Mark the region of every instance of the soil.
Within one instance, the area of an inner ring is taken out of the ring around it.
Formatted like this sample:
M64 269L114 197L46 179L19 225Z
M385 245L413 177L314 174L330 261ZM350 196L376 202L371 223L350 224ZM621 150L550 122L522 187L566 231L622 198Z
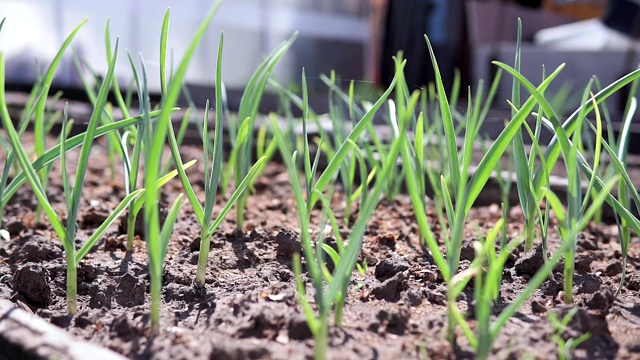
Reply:
M232 212L213 237L205 289L193 286L196 269L199 227L187 201L183 205L167 255L162 293L161 335L153 337L150 332L146 242L137 237L133 253L124 251L125 236L121 226L114 225L80 264L78 277L79 313L73 317L66 314L64 251L46 219L35 224L36 201L28 185L20 189L7 208L1 226L12 234L9 241L0 240L0 299L8 299L74 335L135 359L307 359L313 357L313 340L298 302L291 264L293 254L300 250L297 217L286 171L280 164L270 164L255 185L255 192L250 198L244 228L237 229ZM382 199L367 228L361 260L366 260L369 270L363 275L355 271L344 312L344 325L330 330L330 359L427 359L473 358L472 351L462 333L458 333L459 347L454 352L445 338L446 325L445 286L426 249L418 244L417 228L408 196L400 195L392 203ZM591 338L570 353L577 359L640 359L640 241L636 236L631 241L626 283L617 297L613 298L623 270L616 225L592 225L579 237L574 292L578 311L563 334L565 340L590 332ZM563 305L562 268L555 269L554 278L547 281L507 324L493 347L495 359L549 359L558 357L558 345L552 341L553 328L547 314L565 315L571 307ZM112 179L103 146L96 144L86 181L77 243L83 242L124 195L120 166ZM498 310L514 299L543 262L540 247L529 253L516 252L505 268ZM467 266L474 255L470 242L477 238L478 230L488 229L501 215L498 204L471 209L462 255L462 267ZM65 216L59 169L55 166L49 181L48 194L61 216ZM516 206L509 214L509 237L521 233L522 215ZM163 204L169 204L183 189L175 179L162 189ZM195 189L202 196L203 170L201 163L188 171ZM473 291L471 284L457 301L461 309L471 310ZM183 148L183 159L201 158L202 154L194 147ZM432 205L428 211L435 234L441 234ZM342 198L334 198L335 215L343 215ZM550 240L551 249L559 245L555 234ZM309 300L313 302L311 286L307 281ZM341 219L344 235L349 231ZM313 213L317 225L318 209Z

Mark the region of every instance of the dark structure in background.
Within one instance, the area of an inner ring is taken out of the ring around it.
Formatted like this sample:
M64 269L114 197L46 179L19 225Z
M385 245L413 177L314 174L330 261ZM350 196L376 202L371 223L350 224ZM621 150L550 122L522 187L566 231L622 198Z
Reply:
M465 7L466 0L388 0L386 6L386 15L383 24L383 42L380 57L379 80L382 86L388 86L395 73L393 58L402 49L404 58L408 60L405 69L405 75L410 86L415 89L427 84L435 79L424 37L427 33L434 48L442 76L446 87L450 87L453 80L454 69L460 69L462 76L462 85L471 85L471 68L469 50L470 46L467 34ZM593 0L593 5L588 1L579 2L567 0L485 0L500 6L510 3L520 5L533 9L544 7L555 10L566 8L565 15L575 16L577 20L601 15L603 23L611 28L635 38L640 38L640 0L607 0L604 8L602 0ZM598 4L602 10L598 12Z
M530 7L540 7L542 4L542 0L517 0L516 2L521 5L527 6Z
M603 20L606 25L611 28L631 36L637 39L640 39L640 0L610 0L608 10Z
M481 78L488 87L495 70L492 59L511 64L514 58L517 22L519 16L523 22L523 74L530 79L539 79L542 66L553 69L561 63L569 64L547 92L551 96L559 92L562 86L567 85L574 90L563 103L565 109L559 111L575 109L580 99L572 94L583 90L591 75L597 75L604 84L608 84L637 68L640 61L640 47L630 43L628 47L605 47L601 50L583 49L563 49L559 47L537 45L533 37L539 30L588 19L598 18L608 27L636 39L640 39L640 0L418 0L385 0L382 8L384 13L378 23L382 31L377 80L382 87L388 86L395 72L393 58L402 49L406 60L405 75L411 91L434 81L434 74L424 36L428 35L434 48L445 86L450 89L456 67L462 71L462 97L468 85L474 87ZM484 130L491 138L499 133L510 111L506 104L511 92L511 79L503 74L497 90L497 95ZM620 120L625 108L629 86L609 99L608 106L615 128ZM636 113L632 128L633 136L640 134L640 114ZM640 153L640 145L632 142L629 150L634 153Z
M405 74L411 90L424 86L435 79L424 34L428 35L437 57L440 70L444 82L448 87L453 82L454 68L465 69L464 59L466 51L464 45L465 23L464 19L463 0L392 0L388 2L383 40L380 83L386 87L391 81L395 73L393 58L399 50L403 50L403 57L408 60L405 69Z

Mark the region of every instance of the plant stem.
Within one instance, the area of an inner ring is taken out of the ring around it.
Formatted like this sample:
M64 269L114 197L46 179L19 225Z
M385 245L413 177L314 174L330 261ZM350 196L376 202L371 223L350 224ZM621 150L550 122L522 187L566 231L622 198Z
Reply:
M335 311L334 316L334 320L335 326L340 327L342 326L342 322L344 309L344 296L341 294L339 294L336 299Z
M565 255L564 280L565 304L569 304L573 303L573 298L572 294L573 288L574 259L575 249L575 239L573 240L573 244L570 249Z
M211 233L209 233L208 227L204 226L201 229L201 236L199 253L197 273L196 276L196 284L201 286L205 284L206 270L208 261L208 257L210 246Z
M69 243L65 250L66 256L67 272L66 276L67 298L67 303L68 313L71 315L75 315L77 312L77 269L75 261L75 250L74 246L73 241L69 241Z
M449 283L447 293L447 324L448 322L447 329L447 339L450 343L451 349L456 354L457 348L455 333L456 321L453 314L456 310L451 308L456 307L455 297L451 295L453 291L453 287Z
M535 222L533 221L527 221L525 225L525 252L527 252L533 249L533 243L535 232Z
M237 201L236 207L237 211L236 222L236 227L237 229L241 229L243 228L244 218L244 210L246 207L247 202L248 198L248 192L244 192L239 198ZM200 251L200 254L202 254L202 251ZM237 183L236 186L238 185Z
M136 217L132 210L133 206L131 206L130 210L127 217L127 240L126 249L129 253L133 250L133 246L135 234L135 227Z
M320 316L320 325L315 337L314 352L314 358L317 360L323 360L327 358L327 353L329 340L328 329L328 313L324 316Z
M345 226L349 227L350 220L351 214L351 204L350 197L348 194L346 197L346 201L344 211L344 217ZM364 181L366 182L366 178Z
M150 277L151 304L151 326L153 335L158 335L160 332L160 318L160 309L161 297L160 299L162 280L162 274L160 270L160 273ZM155 267L151 267L151 272L156 272Z

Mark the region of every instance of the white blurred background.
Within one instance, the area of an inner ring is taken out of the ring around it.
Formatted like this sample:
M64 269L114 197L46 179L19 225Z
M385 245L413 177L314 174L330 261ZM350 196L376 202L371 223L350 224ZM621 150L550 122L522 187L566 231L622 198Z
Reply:
M360 79L366 77L371 42L368 0L229 0L223 2L193 60L186 79L189 84L210 86L214 84L215 59L220 32L224 30L223 78L228 89L242 88L264 57L279 43L287 39L297 30L300 35L289 53L283 59L276 72L278 79L284 83L300 77L300 69L304 65L308 76L316 76L334 69L345 78ZM164 13L169 6L171 13L169 45L176 63L180 60L196 28L212 4L213 0L111 0L107 1L65 0L0 0L0 18L7 17L0 36L0 49L4 52L7 65L7 83L30 84L37 77L36 60L43 72L69 33L85 18L90 18L73 42L73 48L99 73L106 73L104 33L106 20L110 19L112 46L118 36L121 50L118 57L117 76L125 85L130 78L130 68L125 51L129 51L136 59L139 52L144 57L150 74L151 90L159 91L158 64L159 38ZM56 76L56 86L79 86L80 82L69 51Z

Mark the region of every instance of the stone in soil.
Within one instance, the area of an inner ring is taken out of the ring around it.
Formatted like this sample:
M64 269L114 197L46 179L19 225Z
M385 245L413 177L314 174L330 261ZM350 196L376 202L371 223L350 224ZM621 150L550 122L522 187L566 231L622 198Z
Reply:
M312 338L313 335L309 327L305 317L301 313L299 315L292 317L289 322L288 327L288 338L295 340L304 340Z
M579 275L574 277L574 286L577 286L576 294L592 294L599 290L602 283L602 281L599 277L594 274L587 274L583 275Z
M139 279L128 273L121 277L119 282L116 288L116 292L114 298L119 305L125 307L130 307L144 304L145 298L146 285Z
M562 335L565 340L572 338L575 339L589 332L590 338L578 347L586 350L589 359L602 358L607 358L603 354L607 354L618 349L618 345L612 337L608 327L606 319L604 315L593 314L584 309L580 308L574 315L569 322L566 330ZM553 310L560 320L564 318L572 308L572 306L564 306Z
M543 250L541 245L536 247L528 252L526 254L516 261L515 266L516 273L519 275L525 275L532 276L542 267L544 263Z
M531 306L532 312L535 314L542 314L547 312L547 308L540 302L538 301L532 301Z
M615 260L617 261L610 262L606 267L604 271L604 275L609 276L613 276L617 275L621 273L623 269L622 267L622 263L623 262Z
M14 249L10 256L10 261L14 263L40 262L57 259L62 257L63 252L59 245L56 244L54 239L36 234L24 237L12 246Z
M48 270L40 263L27 263L16 271L13 277L13 288L16 292L19 298L24 300L27 303L36 307L47 307L52 301L51 281Z
M277 255L282 258L288 260L292 258L294 253L301 253L302 247L300 242L297 236L292 232L288 230L280 230L276 236L275 240L277 244Z
M605 288L604 290L593 293L589 299L586 302L587 307L591 310L607 311L612 306L615 299L613 290L609 288Z
M402 291L406 288L405 280L407 279L407 272L398 272L391 277L386 279L381 283L375 283L369 293L377 299L383 299L387 301L394 302L399 300L401 296Z
M393 257L391 258L382 260L376 265L375 270L375 278L380 281L384 281L394 276L398 273L409 269L409 264L408 262L397 257Z

